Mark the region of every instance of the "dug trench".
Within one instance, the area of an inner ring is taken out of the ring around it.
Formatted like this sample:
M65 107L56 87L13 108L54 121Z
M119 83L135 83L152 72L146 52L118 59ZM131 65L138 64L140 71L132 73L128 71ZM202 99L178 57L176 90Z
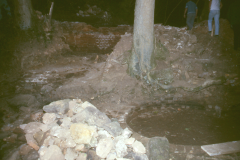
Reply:
M26 142L23 132L19 129L19 125L35 121L41 121L36 113L43 113L43 106L55 101L66 99L79 99L90 102L109 117L117 120L123 128L127 127L133 131L133 136L144 144L149 138L157 136L167 138L170 143L170 150L169 159L236 159L240 157L239 153L210 157L200 149L201 145L239 140L239 103L239 51L233 51L233 34L228 21L221 19L220 37L211 37L207 32L207 20L196 25L191 33L184 28L180 28L158 24L154 25L155 33L155 44L159 48L154 75L160 85L151 85L147 82L130 77L127 73L127 65L132 45L132 26L121 26L109 28L104 27L96 28L84 23L63 22L53 21L54 30L52 42L45 46L43 39L31 36L24 38L18 36L6 50L12 53L14 58L11 59L8 70L2 71L0 83L1 87L1 112L2 116L1 123L1 153L5 156L14 151Z

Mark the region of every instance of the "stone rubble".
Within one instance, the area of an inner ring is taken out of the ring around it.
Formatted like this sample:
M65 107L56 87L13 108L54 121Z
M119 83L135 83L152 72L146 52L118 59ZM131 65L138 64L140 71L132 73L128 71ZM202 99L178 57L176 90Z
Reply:
M107 115L101 112L93 105L87 101L83 103L80 99L66 99L62 100L56 101L44 106L43 109L46 113L42 114L42 122L32 122L20 125L20 127L25 133L27 144L22 145L20 148L20 155L28 155L32 149L38 151L39 160L50 160L54 159L63 160L85 160L94 156L99 158L97 159L115 160L113 159L122 160L126 160L129 158L148 160L146 153L146 149L142 143L131 136L132 132L128 128L122 129L119 123L115 119L111 120L107 117ZM124 158L126 155L128 158Z

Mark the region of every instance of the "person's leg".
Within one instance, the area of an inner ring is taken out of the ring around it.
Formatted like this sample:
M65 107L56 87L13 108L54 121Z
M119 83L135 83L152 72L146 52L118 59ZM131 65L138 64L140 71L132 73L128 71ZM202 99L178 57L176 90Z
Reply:
M216 10L214 15L215 27L215 35L219 35L219 22L220 14L220 10Z
M187 25L189 30L191 30L193 27L194 20L193 15L195 18L195 14L193 13L188 13L187 16Z
M186 22L188 31L190 27L190 22L189 24L190 20L189 21L190 18L188 14L187 15Z
M208 31L212 31L212 22L213 16L214 18L213 12L211 9L209 14L208 21Z
M191 13L190 16L190 23L191 25L190 30L192 30L195 18L196 14L195 13Z

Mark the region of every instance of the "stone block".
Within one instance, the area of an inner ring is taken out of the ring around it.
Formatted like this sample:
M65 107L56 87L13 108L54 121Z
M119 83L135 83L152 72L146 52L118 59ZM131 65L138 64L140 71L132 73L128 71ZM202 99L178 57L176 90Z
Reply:
M45 113L42 118L43 123L45 124L49 124L55 121L56 119L56 114L54 113Z
M35 134L35 133L40 131L40 126L43 124L39 122L31 122L27 124L24 128L24 132L28 134ZM21 124L20 128L22 126Z
M33 134L27 134L25 135L27 142L27 144L33 148L33 149L38 150L39 150L39 147L37 141L34 139Z
M48 113L55 113L61 115L62 115L68 112L69 108L69 102L72 100L68 99L64 99L66 100L61 100L53 102L48 105L45 105L43 108L44 111Z
M92 137L96 132L96 127L92 126L89 126L85 124L81 123L75 123L71 125L70 129L71 135L74 141L78 144L89 144L92 138Z
M40 154L40 159L43 160L65 160L65 158L61 150L58 146L54 145L49 146L47 149L44 149L44 152Z
M113 147L113 140L110 138L104 138L106 139L101 139L98 144L96 148L96 153L99 157L104 158L106 158L108 154L109 154Z
M132 145L134 153L135 152L136 153L145 154L146 153L146 149L143 144L139 141L136 140Z

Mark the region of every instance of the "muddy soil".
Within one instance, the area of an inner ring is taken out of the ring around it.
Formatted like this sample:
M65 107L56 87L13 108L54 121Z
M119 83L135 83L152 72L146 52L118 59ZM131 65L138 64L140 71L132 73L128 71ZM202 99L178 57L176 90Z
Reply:
M9 59L1 64L0 88L1 108L3 115L2 126L11 125L14 121L13 115L24 122L29 121L18 115L20 106L15 103L9 101L17 95L29 94L35 97L42 106L56 100L71 98L69 99L79 98L83 101L89 101L109 116L117 119L122 123L126 123L126 118L130 112L136 109L133 115L140 120L127 120L128 125L135 131L144 136L150 137L157 136L166 136L171 143L178 144L198 145L235 140L239 140L237 136L231 139L234 135L223 131L230 130L229 126L234 126L236 130L231 131L238 133L240 125L233 123L239 120L232 117L238 117L240 100L239 95L240 91L239 86L239 51L233 51L233 33L227 20L221 19L220 38L213 37L207 34L207 20L196 25L191 33L184 28L180 28L155 24L156 46L160 46L159 56L156 60L156 66L153 73L157 77L155 85L150 85L147 81L143 81L130 77L127 73L127 65L132 45L132 26L121 26L110 28L95 28L84 23L72 22L62 22L54 21L53 41L45 43L42 32L38 37L33 34L19 34L14 38L9 38L8 47L3 48L5 53L10 52L13 58ZM14 141L2 141L2 150L7 151L12 145L19 146L19 141L15 139ZM215 106L219 106L221 110L221 117L216 116ZM31 110L30 114L43 108L39 107ZM213 129L224 134L216 135ZM144 120L141 115L147 116L149 121ZM11 132L11 129L7 130L1 132ZM140 107L148 106L147 110ZM211 110L208 106L212 106Z
M163 137L167 137L170 143L174 144L189 145L205 145L209 144L222 143L230 141L236 141L240 139L240 127L239 123L240 112L235 109L231 108L228 112L221 112L218 107L212 107L210 104L206 109L204 106L195 104L184 104L178 103L176 104L163 104L160 106L154 105L146 107L142 107L134 111L129 115L127 119L127 123L132 129L140 134L150 138L157 136Z

